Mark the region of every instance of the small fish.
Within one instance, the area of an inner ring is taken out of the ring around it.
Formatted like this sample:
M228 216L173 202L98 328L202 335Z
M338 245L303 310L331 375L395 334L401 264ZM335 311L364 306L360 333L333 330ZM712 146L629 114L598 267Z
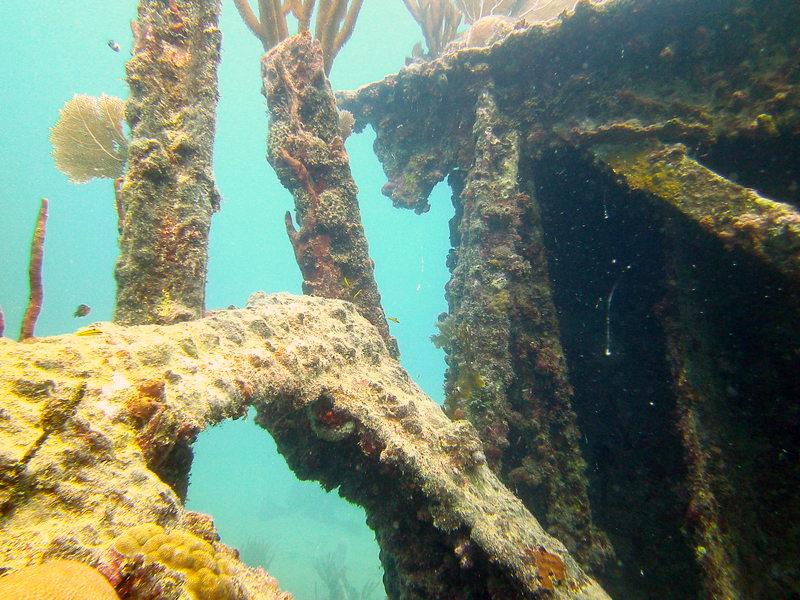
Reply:
M351 282L348 280L347 276L344 276L343 280L343 284L344 288L348 288L351 286Z
M97 327L92 325L81 329L77 330L74 335L79 336L90 336L102 334L102 330Z
M387 320L395 324L399 324L400 322L400 320L396 317L390 316L386 316Z
M107 44L110 49L115 52L120 52L120 47L118 43L114 40L108 40Z
M353 294L352 299L354 300L358 298L359 297L363 290L361 289L359 289Z
M87 316L91 311L91 307L85 304L80 304L75 310L73 316L77 318Z

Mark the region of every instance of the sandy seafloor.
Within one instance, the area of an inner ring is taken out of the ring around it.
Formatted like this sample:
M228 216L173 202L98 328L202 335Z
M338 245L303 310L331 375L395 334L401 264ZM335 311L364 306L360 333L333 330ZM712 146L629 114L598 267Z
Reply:
M130 21L135 17L135 0L34 0L24 3L6 3L0 23L0 63L2 70L0 109L0 303L6 315L6 335L16 336L27 297L27 266L29 243L40 196L51 199L44 267L45 300L36 335L43 336L72 331L93 321L109 320L113 314L116 229L112 184L108 179L74 186L54 166L47 137L62 104L75 94L127 96L123 69L131 47ZM250 420L228 423L202 434L196 444L188 508L213 514L224 542L241 548L250 540L264 540L274 556L268 569L300 600L327 599L327 591L314 569L315 562L336 553L356 590L381 576L377 545L360 508L351 506L335 494L326 494L315 482L299 482L289 471L269 437ZM266 115L260 80L261 45L243 26L232 2L224 0L222 21L223 41L215 161L216 180L223 197L222 211L213 217L207 307L216 308L242 304L254 290L300 292L301 279L283 226L283 214L291 205L291 196L281 187L265 159ZM453 213L446 185L435 189L430 213L420 216L393 208L379 190L386 180L371 148L374 136L370 130L347 140L354 175L361 191L359 201L386 313L401 322L390 325L400 344L403 364L423 389L438 401L442 401L443 355L430 341L437 315L446 309L443 290L447 277L445 259L449 246L447 221ZM331 77L335 89L353 88L398 70L421 34L400 0L367 0L353 37L338 56ZM83 302L93 308L86 318L73 318L75 307ZM118 41L120 53L109 49L108 40ZM384 597L380 586L371 597Z

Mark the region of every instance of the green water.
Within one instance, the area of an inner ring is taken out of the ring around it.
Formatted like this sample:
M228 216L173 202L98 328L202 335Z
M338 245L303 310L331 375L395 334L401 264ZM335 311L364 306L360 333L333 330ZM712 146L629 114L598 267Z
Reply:
M23 3L5 3L0 27L2 78L0 109L0 303L6 316L6 335L16 337L27 299L27 264L31 234L40 196L51 199L44 262L45 301L36 332L40 336L57 335L112 316L117 233L112 184L108 179L74 186L54 166L47 137L62 104L75 94L127 96L123 70L131 45L130 21L136 16L134 0L33 0ZM254 539L265 539L274 556L269 569L299 600L328 598L314 563L336 552L356 589L381 577L377 546L360 509L310 483L297 482L275 450L272 440L250 420L226 424L203 434L196 444L188 508L213 514L224 542L239 547ZM282 216L293 202L265 161L266 109L260 90L260 44L244 27L231 1L224 0L222 13L223 51L219 74L220 95L215 152L215 175L223 197L222 210L213 219L207 297L208 308L242 305L255 290L300 292L301 278L286 235ZM353 173L360 190L359 201L386 313L401 322L390 326L401 347L403 365L431 398L442 401L443 354L430 343L437 315L444 310L445 257L449 247L447 221L452 214L448 190L441 185L431 197L432 211L422 216L396 209L379 193L385 179L371 148L374 137L370 130L348 139ZM400 1L366 1L353 36L337 58L331 77L335 89L353 88L398 70L421 35ZM85 303L93 309L88 317L77 319L72 316L77 305ZM108 39L118 41L121 51L116 53L107 46Z

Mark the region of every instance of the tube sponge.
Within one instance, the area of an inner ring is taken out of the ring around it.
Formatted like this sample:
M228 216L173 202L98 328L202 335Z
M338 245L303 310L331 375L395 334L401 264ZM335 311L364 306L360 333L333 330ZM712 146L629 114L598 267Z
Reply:
M193 534L176 528L168 532L156 524L150 523L132 528L115 540L114 547L121 555L132 557L141 554L148 560L156 562L173 571L179 572L185 576L185 589L194 600L233 600L237 598L236 590L232 577L232 562L223 554L215 551L211 544Z
M4 600L118 600L119 598L112 586L100 573L90 566L80 562L71 560L57 559L37 565L26 567L9 575L0 578L0 597Z

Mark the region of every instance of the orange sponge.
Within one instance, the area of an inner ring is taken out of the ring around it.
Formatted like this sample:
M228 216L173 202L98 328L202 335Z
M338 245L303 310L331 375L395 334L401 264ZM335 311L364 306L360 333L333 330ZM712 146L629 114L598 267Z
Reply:
M56 559L37 565L26 567L0 578L0 597L4 600L119 600L118 595L108 581L95 569L81 562L70 560Z

